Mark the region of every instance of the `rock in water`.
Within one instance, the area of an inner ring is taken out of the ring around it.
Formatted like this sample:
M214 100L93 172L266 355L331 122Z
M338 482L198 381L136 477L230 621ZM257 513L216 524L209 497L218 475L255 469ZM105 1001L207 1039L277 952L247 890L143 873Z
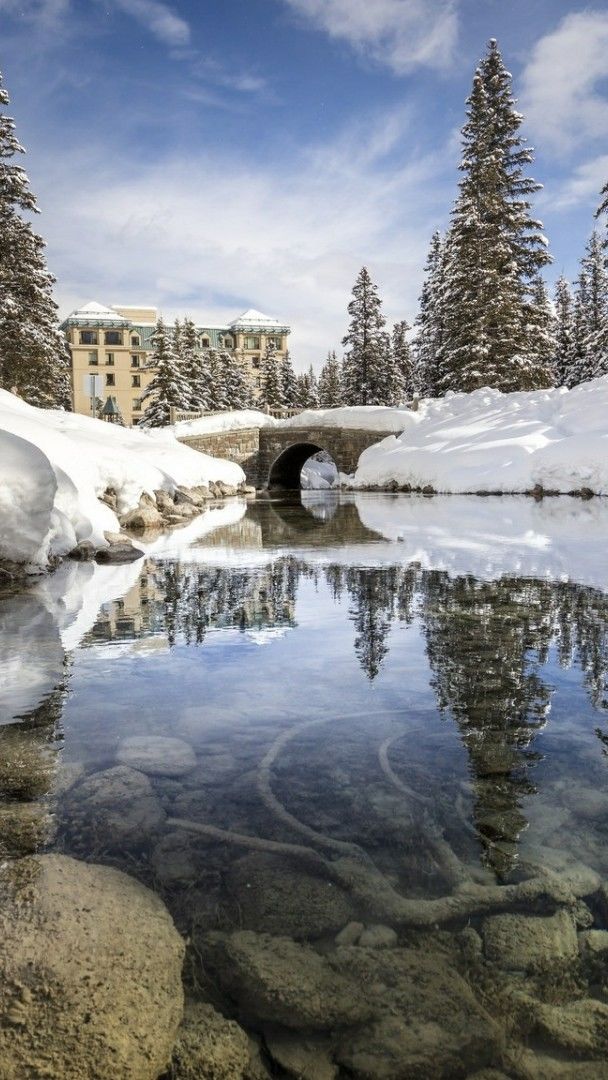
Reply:
M116 766L110 769L94 773L68 792L63 811L77 841L85 847L95 844L111 849L126 849L137 846L160 830L166 816L147 776L126 766Z
M172 1075L178 1080L241 1080L248 1066L250 1058L249 1039L237 1023L226 1019L208 1003L193 1003L187 1006L174 1050Z
M120 742L117 753L117 760L122 764L150 775L175 777L190 772L196 765L196 757L190 745L181 739L170 737L146 735L128 737Z
M155 1080L168 1065L183 1009L181 974L184 946L162 901L142 884L113 868L81 862L61 855L27 857L5 866L0 873L0 1008L3 1020L0 1030L0 1074L4 1080L30 1080L36 1076L66 1080Z
M486 957L504 969L519 970L532 970L560 960L573 960L578 954L578 942L574 920L568 911L560 910L550 916L540 916L521 914L499 914L485 919L483 926L483 936Z

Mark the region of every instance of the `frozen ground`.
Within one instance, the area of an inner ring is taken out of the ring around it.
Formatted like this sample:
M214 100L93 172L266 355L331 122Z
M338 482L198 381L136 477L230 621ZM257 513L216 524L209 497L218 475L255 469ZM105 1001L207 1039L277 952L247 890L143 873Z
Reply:
M179 443L169 429L152 434L142 429L126 429L73 413L33 408L6 391L0 391L0 461L2 465L0 488L0 559L28 564L31 568L44 568L52 555L64 555L81 540L91 540L98 546L105 545L104 531L118 532L119 524L115 513L98 499L108 487L115 489L120 514L137 506L142 493L162 489L173 492L177 485L194 486L216 481L239 485L245 476L237 464L203 455Z

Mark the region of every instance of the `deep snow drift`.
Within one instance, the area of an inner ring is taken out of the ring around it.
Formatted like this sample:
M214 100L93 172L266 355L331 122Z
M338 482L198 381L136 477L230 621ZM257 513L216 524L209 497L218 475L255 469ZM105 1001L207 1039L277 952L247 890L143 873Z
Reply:
M562 389L504 394L487 388L470 394L450 394L442 399L421 401L418 412L397 411L404 424L400 436L390 436L362 453L353 482L353 487L385 486L391 482L421 488L428 485L441 493L526 492L538 485L548 491L566 493L586 488L597 494L608 494L608 375L570 389Z
M236 486L244 481L244 473L237 464L201 454L177 442L170 429L151 433L141 429L126 429L77 414L33 408L5 390L0 392L0 558L38 568L46 566L50 556L67 554L80 540L90 540L97 546L105 546L104 531L118 532L119 524L115 513L98 499L109 486L115 490L121 515L138 505L142 493L163 489L173 493L178 485L193 486L219 481Z

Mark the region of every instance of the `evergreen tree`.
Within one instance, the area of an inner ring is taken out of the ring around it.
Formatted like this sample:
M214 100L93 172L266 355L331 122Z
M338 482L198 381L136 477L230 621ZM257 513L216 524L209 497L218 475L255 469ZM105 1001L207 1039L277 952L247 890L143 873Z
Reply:
M382 303L378 295L377 286L372 282L367 268L363 266L356 280L348 310L351 320L348 332L342 342L346 349L343 365L343 387L345 403L349 405L373 405L392 404L395 392L394 377L390 354L389 338L385 330L385 319L381 311Z
M281 365L279 360L274 342L269 341L266 348L261 369L261 385L259 403L264 406L271 409L281 408L285 405Z
M575 371L576 382L581 382L608 373L608 273L603 246L596 230L589 239L581 265L580 312L582 323L582 354Z
M556 346L556 332L557 324L555 315L544 280L539 274L530 287L530 296L525 308L528 320L527 326L529 346L526 358L530 365L537 371L544 371L547 385L555 385L555 374L554 365Z
M31 404L38 406L71 408L71 377L69 352L67 344L58 327L57 308L52 298L54 279L47 269L44 254L45 243L20 214L39 213L25 170L11 161L15 156L24 152L15 135L14 120L0 111L0 386L8 390L14 390ZM8 104L9 98L0 76L0 108Z
M541 186L526 175L526 166L533 161L533 152L520 133L522 117L515 108L510 75L506 70L495 40L491 40L487 54L477 70L468 102L467 119L463 132L462 180L447 240L445 282L442 304L446 329L446 342L438 388L468 391L487 385L506 391L538 388L552 384L550 368L540 360L546 350L537 337L544 334L544 313L536 308L538 273L550 261L541 224L530 215L530 198Z
M196 328L194 322L186 316L181 331L181 370L188 387L189 408L193 410L209 411L210 407L209 398L209 375L206 362L207 358L205 354L199 350Z
M555 344L554 367L555 381L557 386L571 386L572 364L574 353L574 316L572 291L568 282L562 274L556 283L554 300L556 324L555 331Z
M608 213L608 181L602 189L600 197L601 199L600 204L596 212L596 217L600 217L603 213Z
M412 398L414 393L413 364L410 346L406 335L411 328L407 322L403 320L394 324L391 341L392 368L395 374L394 380L396 392L394 404L401 404Z
M343 404L342 389L341 365L336 356L335 350L328 352L327 359L321 371L318 382L319 405L324 408L337 408Z
M223 411L229 408L228 399L224 380L225 376L224 365L216 348L210 347L203 350L208 380L208 390L209 410L214 411Z
M319 407L319 398L317 382L312 365L310 365L308 372L298 375L296 379L297 383L296 406L302 409L315 409Z
M219 366L223 387L223 395L225 399L227 408L235 410L247 409L251 405L252 391L247 370L240 354L236 351L224 350L219 354Z
M443 298L445 283L446 255L446 244L437 230L432 238L425 268L425 278L420 297L419 313L416 320L417 334L414 344L415 367L413 376L414 388L422 397L433 397L439 395L444 385L441 366L445 341L445 319L443 307Z
M139 424L148 427L163 427L170 423L170 407L187 410L190 403L189 387L183 375L173 347L173 335L165 326L161 317L157 323L152 339L153 351L146 367L154 369L154 376L141 395L141 400L149 402Z
M281 369L281 379L283 395L283 403L288 408L294 408L297 404L297 380L293 368L289 351L286 351L280 365Z

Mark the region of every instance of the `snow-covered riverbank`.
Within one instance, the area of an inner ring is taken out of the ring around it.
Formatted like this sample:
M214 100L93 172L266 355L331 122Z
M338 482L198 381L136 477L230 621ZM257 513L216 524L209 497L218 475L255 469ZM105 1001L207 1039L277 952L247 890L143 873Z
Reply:
M143 492L151 496L156 491L174 492L178 486L191 487L220 483L236 487L245 481L240 465L197 452L179 443L171 431L150 432L119 427L73 413L33 408L6 391L0 391L0 559L43 569L53 557L65 555L84 539L99 547L107 546L106 534L120 531L119 517L138 507ZM99 500L110 489L115 495L115 510Z

